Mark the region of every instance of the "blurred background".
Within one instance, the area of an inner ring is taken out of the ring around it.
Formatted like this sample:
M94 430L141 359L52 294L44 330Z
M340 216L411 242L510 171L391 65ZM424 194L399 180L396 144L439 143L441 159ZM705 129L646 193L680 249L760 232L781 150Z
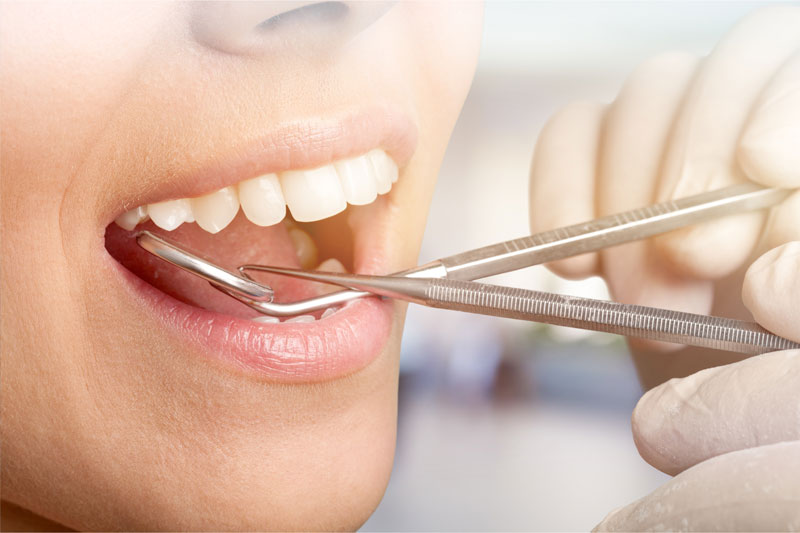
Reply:
M398 441L393 475L384 499L362 531L589 530L611 510L645 495L668 478L639 459L630 435L629 417L641 391L623 340L614 336L410 306L403 344L400 385ZM490 1L486 3L483 42L476 77L442 166L419 262L527 234L527 180L532 149L542 125L559 107L578 99L610 101L634 66L652 55L678 49L705 55L737 20L764 2L518 2ZM537 267L494 278L490 282L598 298L609 297L600 279L568 283Z

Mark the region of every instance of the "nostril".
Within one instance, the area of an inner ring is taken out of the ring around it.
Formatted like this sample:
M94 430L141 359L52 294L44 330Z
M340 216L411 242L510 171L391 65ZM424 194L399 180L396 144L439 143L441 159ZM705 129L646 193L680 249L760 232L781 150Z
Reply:
M309 2L305 0L287 2L242 1L238 2L216 1L191 3L190 25L193 38L203 46L230 54L240 55L273 56L277 52L310 53L317 57L323 50L332 50L381 18L396 3L384 1L347 2L335 1Z
M334 23L343 19L348 15L349 7L342 2L332 1L326 1L302 6L276 15L271 17L257 25L256 28L260 30L267 31L275 30L288 25L296 23L319 24Z

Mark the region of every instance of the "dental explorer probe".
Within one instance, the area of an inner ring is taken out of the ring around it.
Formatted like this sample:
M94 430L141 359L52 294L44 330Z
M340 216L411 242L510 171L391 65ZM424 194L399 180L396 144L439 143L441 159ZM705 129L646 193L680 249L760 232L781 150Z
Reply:
M476 249L437 260L397 274L397 276L473 280L482 278L642 239L722 216L771 207L785 199L792 191L784 189L766 189L752 183L743 183L724 188L649 206ZM274 303L272 291L268 286L256 282L240 267L241 277L232 280L236 275L192 254L165 238L143 231L137 237L138 244L154 255L207 280L215 287L263 314L274 316L295 316L325 309L368 295L369 292L346 290L288 303Z
M256 270L337 285L386 297L395 298L436 308L517 319L611 333L654 340L743 353L752 355L773 351L800 348L800 344L778 336L751 322L585 298L466 281L432 278L412 278L400 276L375 276L321 272L254 265L246 265L239 270Z

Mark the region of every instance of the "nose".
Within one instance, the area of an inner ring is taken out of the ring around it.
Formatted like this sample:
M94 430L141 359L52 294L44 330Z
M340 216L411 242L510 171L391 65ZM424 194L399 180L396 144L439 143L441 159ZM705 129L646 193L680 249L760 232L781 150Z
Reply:
M260 1L212 1L212 2L191 2L191 28L194 39L202 45L227 53L241 55L258 55L277 51L286 46L308 47L315 44L329 46L347 41L377 20L392 7L395 2L385 1L325 2L287 1L264 2Z

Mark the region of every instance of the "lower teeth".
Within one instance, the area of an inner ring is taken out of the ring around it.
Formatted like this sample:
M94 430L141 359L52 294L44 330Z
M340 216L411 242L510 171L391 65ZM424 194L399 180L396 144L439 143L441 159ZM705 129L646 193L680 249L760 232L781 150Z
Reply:
M289 318L283 321L285 323L308 323L316 321L315 317L311 315L301 315ZM258 323L271 324L276 324L282 321L277 317L262 315L251 319L251 321ZM320 320L330 317L337 312L338 308L327 308L321 316Z
M286 323L307 323L316 321L314 317L310 315L302 315L294 317L285 320Z
M263 315L251 319L252 321L260 323L279 323L280 319L279 318L270 316Z

